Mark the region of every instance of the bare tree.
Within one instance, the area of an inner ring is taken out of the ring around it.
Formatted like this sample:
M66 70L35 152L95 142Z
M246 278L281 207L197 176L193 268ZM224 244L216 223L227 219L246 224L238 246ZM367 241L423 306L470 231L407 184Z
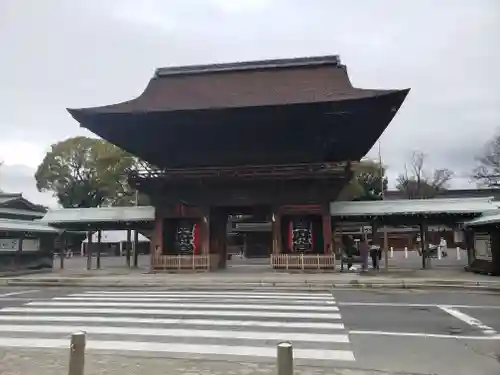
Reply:
M425 163L426 155L419 151L413 153L409 166L405 164L405 172L397 177L397 183L396 188L404 193L408 199L420 199L433 198L441 191L447 189L448 182L453 178L453 172L448 169L437 169L430 173L425 169Z
M490 187L500 187L500 134L497 134L489 141L485 145L481 156L477 157L478 166L473 170L472 179L476 181L478 185Z

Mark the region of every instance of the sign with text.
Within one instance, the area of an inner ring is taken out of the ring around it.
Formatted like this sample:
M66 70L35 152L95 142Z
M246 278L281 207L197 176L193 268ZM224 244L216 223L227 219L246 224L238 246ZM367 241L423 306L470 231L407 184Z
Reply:
M19 239L9 238L0 238L0 251L17 251L19 248Z
M474 246L475 250L475 258L482 260L492 261L491 240L490 235L486 233L476 233L475 236Z

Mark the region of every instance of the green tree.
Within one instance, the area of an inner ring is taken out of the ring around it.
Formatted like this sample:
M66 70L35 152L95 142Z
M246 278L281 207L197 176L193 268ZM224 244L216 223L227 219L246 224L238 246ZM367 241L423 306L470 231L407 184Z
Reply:
M339 197L339 200L352 200L356 201L377 200L383 199L382 188L384 192L387 191L388 184L388 180L385 174L386 168L375 161L366 159L361 161L354 169L354 173L353 177L347 186L342 191Z
M426 155L420 151L416 151L412 155L409 167L405 164L405 173L398 175L396 188L405 194L406 199L426 199L435 197L440 191L446 190L449 182L453 177L454 173L448 169L435 169L432 173L428 173L425 168L425 161Z
M107 206L126 202L127 198L135 200L127 181L127 172L137 166L137 160L131 155L119 148L103 140L79 136L53 144L36 171L35 175L38 191L51 191L64 208L79 207L92 207Z

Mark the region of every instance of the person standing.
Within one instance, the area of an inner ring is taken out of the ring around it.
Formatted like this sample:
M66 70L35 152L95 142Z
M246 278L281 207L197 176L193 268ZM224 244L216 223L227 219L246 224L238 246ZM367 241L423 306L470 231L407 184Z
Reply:
M360 256L362 260L362 270L365 271L368 269L368 265L369 247L368 242L366 238L362 238L360 242L359 243L359 248Z
M447 242L445 238L443 237L441 237L439 245L439 247L438 251L440 251L442 256L445 257L447 256Z
M369 245L369 250L370 256L372 260L372 266L374 270L379 270L379 261L381 258L381 250L379 246L375 246L371 241L367 244Z

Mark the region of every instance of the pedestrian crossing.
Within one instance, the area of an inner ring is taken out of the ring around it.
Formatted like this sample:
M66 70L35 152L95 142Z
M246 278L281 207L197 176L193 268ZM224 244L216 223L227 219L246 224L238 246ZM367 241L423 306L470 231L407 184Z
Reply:
M274 359L276 355L276 345L283 340L293 343L295 359L301 360L355 361L348 334L342 322L340 311L330 293L300 293L195 291L91 290L43 300L32 301L18 307L7 307L0 310L0 347L68 348L70 334L79 331L87 332L87 349L96 350L155 352L171 357L199 355L220 358L236 357Z

